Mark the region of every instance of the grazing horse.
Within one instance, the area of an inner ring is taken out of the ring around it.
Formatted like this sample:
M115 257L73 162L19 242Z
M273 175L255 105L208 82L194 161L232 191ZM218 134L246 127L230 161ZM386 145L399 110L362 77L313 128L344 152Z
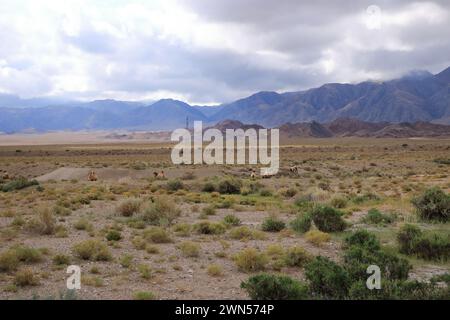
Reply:
M162 169L161 172L156 176L160 179L165 179L166 178L165 175L164 171Z
M298 167L296 166L291 166L289 170L291 171L289 172L296 173L298 174Z
M89 173L88 178L89 181L97 181L98 179L96 174L92 169Z
M158 176L158 172L154 171L156 172L153 172L154 179L155 178L159 177Z

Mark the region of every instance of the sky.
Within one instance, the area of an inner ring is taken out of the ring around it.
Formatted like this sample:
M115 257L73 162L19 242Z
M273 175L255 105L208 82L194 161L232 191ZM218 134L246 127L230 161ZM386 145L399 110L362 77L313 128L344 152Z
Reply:
M156 0L152 1L92 0L61 1L45 0L0 0L0 93L14 94L23 98L38 97L58 97L83 100L112 99L140 101L167 98L179 99L194 104L215 104L233 101L259 91L298 91L332 82L354 83L367 80L381 81L401 76L412 70L426 70L436 73L450 66L450 1L373 1L238 0Z

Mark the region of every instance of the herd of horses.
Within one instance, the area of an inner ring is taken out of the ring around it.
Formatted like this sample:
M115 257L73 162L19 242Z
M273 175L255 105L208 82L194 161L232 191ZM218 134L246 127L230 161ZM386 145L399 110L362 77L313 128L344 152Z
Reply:
M97 181L98 177L95 171L94 170L90 170L87 178L89 182L90 181ZM162 169L160 172L153 172L153 175L155 179L165 179L166 177L165 173ZM14 178L9 174L10 173L5 172L2 176L3 181L4 180L10 180ZM296 166L292 166L288 169L291 173L298 174L298 167ZM250 172L250 178L254 179L258 177L257 176L255 169L251 169ZM270 178L274 176L274 174L263 174L262 173L261 178L265 179Z

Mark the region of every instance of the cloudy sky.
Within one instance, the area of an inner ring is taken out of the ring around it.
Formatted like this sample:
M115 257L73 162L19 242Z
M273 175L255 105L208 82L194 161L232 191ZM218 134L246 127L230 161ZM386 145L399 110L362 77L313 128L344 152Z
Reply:
M378 80L389 79L415 69L424 69L436 73L450 65L450 1L346 1L258 0L156 0L138 1L104 0L100 1L0 0L0 92L16 94L22 97L51 96L81 99L96 99L111 98L127 100L152 100L171 97L193 103L211 104L231 101L262 90L291 91L309 88L328 82L356 82L368 79Z

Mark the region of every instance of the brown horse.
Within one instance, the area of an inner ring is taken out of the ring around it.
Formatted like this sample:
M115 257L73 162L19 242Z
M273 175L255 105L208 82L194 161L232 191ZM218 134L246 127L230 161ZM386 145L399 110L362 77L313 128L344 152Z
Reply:
M89 173L88 178L89 181L97 181L98 179L96 174L92 169Z

